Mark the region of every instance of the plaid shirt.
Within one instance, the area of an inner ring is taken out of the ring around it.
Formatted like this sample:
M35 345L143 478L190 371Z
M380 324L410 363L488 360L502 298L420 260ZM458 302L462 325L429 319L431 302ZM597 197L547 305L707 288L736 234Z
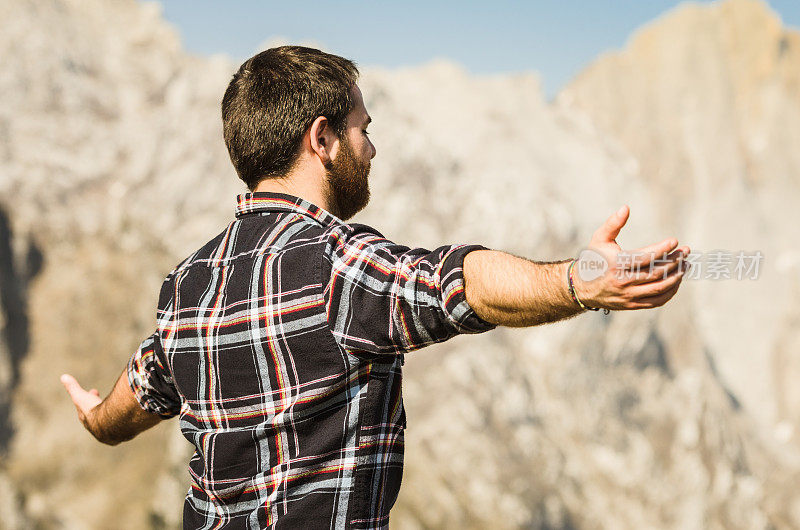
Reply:
M302 198L281 193L250 192L239 195L235 218L225 230L178 265L165 279L160 292L156 331L144 340L128 362L127 375L133 392L143 409L166 418L179 415L181 432L196 448L189 464L191 483L183 509L184 528L385 528L401 484L405 419L401 390L401 369L405 353L464 333L480 333L497 327L477 316L466 302L462 272L463 258L469 251L487 248L480 245L447 245L430 250L394 244L368 225L345 222Z

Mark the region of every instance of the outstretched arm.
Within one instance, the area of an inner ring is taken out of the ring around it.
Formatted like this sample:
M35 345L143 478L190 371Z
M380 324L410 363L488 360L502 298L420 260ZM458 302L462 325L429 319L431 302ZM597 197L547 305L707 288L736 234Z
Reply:
M477 250L466 255L463 267L466 299L477 315L489 322L510 327L526 327L568 318L584 311L569 295L567 270L571 260L541 263L496 250ZM663 305L676 294L687 265L684 260L691 250L686 246L678 248L678 242L674 237L627 254L636 257L629 262L621 259L622 250L615 240L630 215L627 206L623 206L594 233L589 246L594 252L594 261L605 262L606 270L596 278L589 280L581 279L581 275L573 271L574 287L578 298L588 307L624 310L653 308Z
M61 380L73 401L77 410L79 419L87 430L99 441L105 444L114 445L131 439L141 432L150 428L160 422L163 418L158 415L145 411L136 399L130 387L127 379L126 370L123 370L110 394L104 399L99 398L99 392L95 389L88 391L84 390L74 377L68 374L62 374Z

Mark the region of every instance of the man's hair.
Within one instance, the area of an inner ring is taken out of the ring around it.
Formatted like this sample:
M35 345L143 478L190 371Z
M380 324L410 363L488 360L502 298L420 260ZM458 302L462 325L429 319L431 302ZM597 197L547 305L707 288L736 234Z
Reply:
M281 46L263 51L244 62L233 77L222 99L222 114L224 139L233 165L240 177L252 192L264 178L282 176L289 172L299 157L303 135L317 117L324 115L335 133L341 138L346 126L346 118L354 105L350 92L360 73L353 61L312 48L297 46Z

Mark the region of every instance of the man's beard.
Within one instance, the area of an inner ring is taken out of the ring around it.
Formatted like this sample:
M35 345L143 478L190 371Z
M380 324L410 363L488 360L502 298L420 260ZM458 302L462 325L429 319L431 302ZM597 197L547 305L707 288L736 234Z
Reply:
M368 204L370 197L368 178L371 163L362 164L357 160L350 144L343 133L335 160L330 161L326 168L327 184L325 194L328 205L332 213L342 220L346 221L351 218Z

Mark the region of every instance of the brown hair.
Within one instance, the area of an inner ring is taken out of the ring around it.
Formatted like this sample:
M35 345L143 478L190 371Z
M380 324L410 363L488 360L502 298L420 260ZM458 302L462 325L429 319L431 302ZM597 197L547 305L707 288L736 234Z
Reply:
M261 180L286 174L298 159L303 135L317 117L325 116L336 134L341 137L346 125L346 118L353 106L350 90L357 80L359 72L354 62L339 56L302 46L281 46L263 51L244 62L236 73L227 88L222 101L223 135L233 166L252 192Z

